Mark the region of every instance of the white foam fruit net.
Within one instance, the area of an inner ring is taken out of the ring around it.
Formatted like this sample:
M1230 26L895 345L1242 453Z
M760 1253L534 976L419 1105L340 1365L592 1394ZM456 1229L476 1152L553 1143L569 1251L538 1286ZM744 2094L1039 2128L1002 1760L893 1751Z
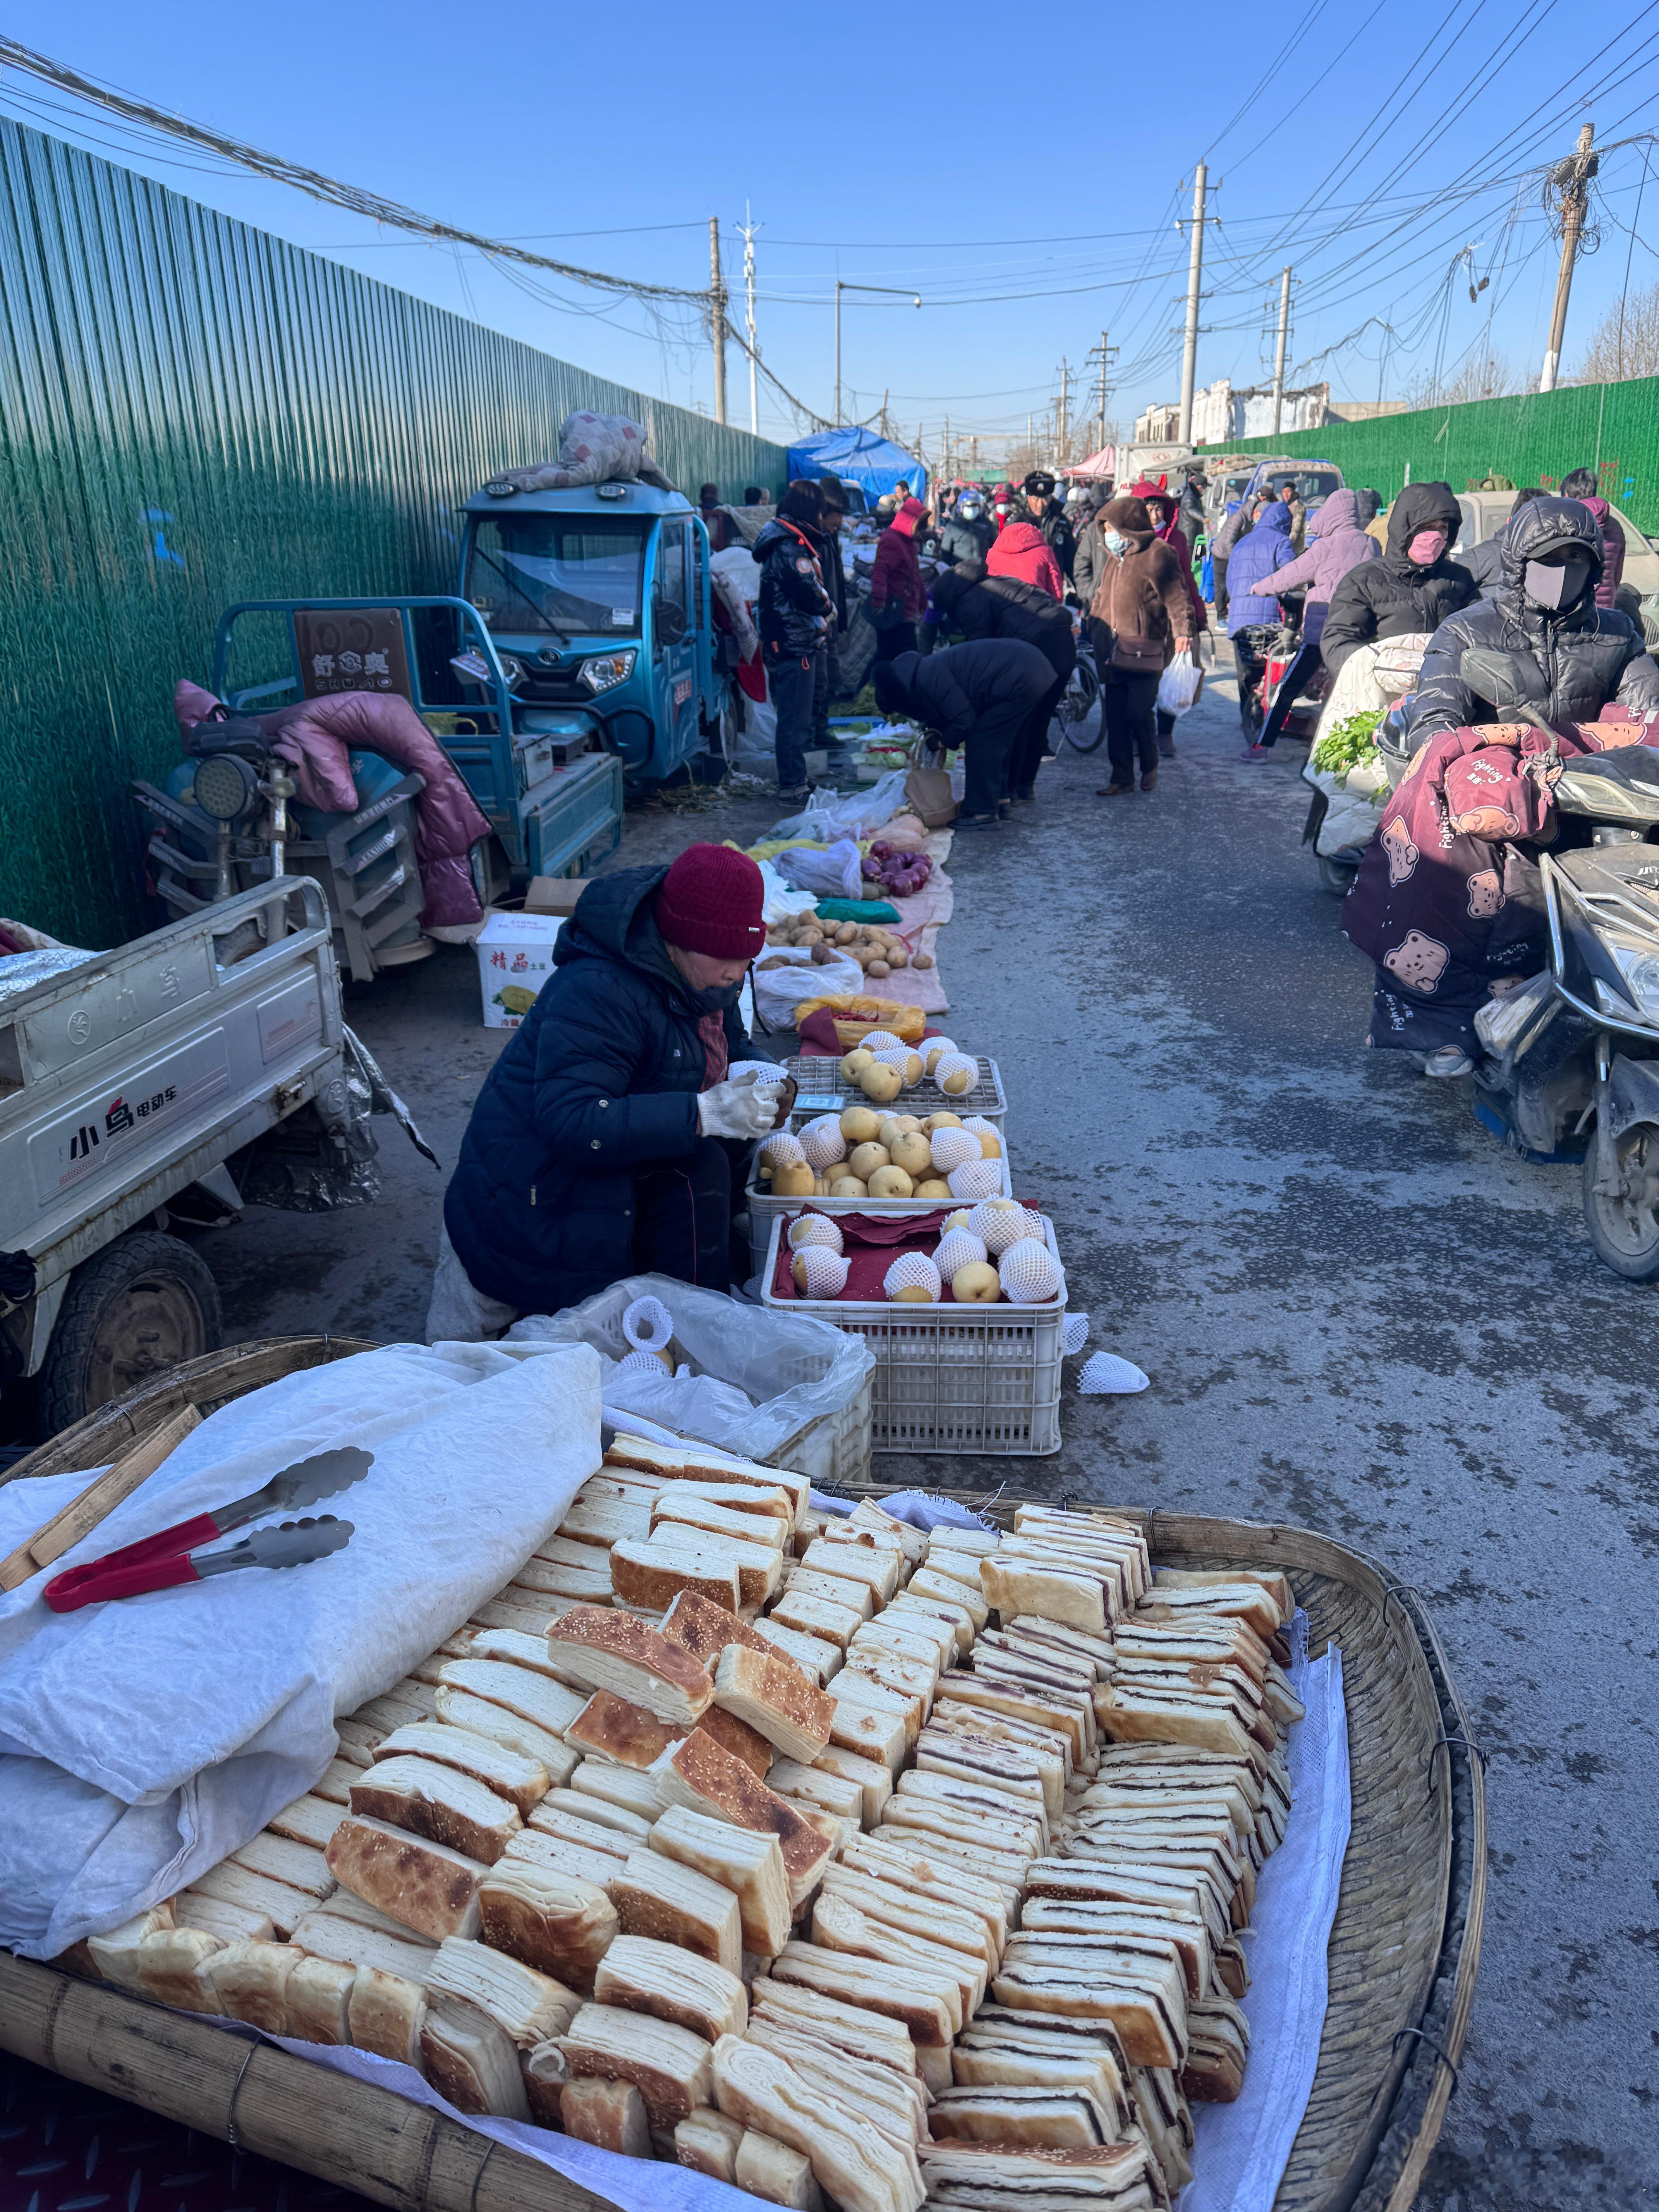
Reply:
M939 1242L935 1256L938 1269L943 1277L951 1279L963 1266L985 1262L988 1257L988 1249L982 1240L968 1229L948 1231Z
M1038 1219L1011 1199L996 1199L975 1206L969 1218L969 1228L986 1243L990 1253L999 1254L1018 1241L1034 1235L1041 1239L1042 1231Z
M793 1264L797 1287L802 1295L812 1298L832 1298L839 1296L847 1281L849 1267L848 1259L817 1244L809 1244L797 1251Z
M890 1031L874 1030L866 1033L859 1048L867 1050L878 1058L885 1051L905 1049L902 1040Z
M935 1168L948 1175L953 1169L980 1161L982 1156L978 1139L964 1128L947 1127L935 1131L931 1139L931 1157Z
M978 1079L977 1062L964 1055L958 1054L941 1055L932 1071L934 1082L942 1091L950 1096L963 1096L974 1088Z
M672 1364L666 1356L652 1349L640 1347L629 1352L617 1362L618 1372L640 1372L660 1375L671 1371Z
M763 1139L759 1148L760 1157L775 1168L806 1163L806 1154L799 1139L794 1133L786 1131L775 1133Z
M960 1199L984 1200L1000 1189L1002 1179L999 1164L976 1157L951 1170L947 1178L951 1194Z
M921 1048L924 1058L926 1071L930 1075L933 1073L938 1061L944 1055L960 1056L959 1049L952 1041L944 1037L931 1037L924 1040Z
M806 1160L816 1170L822 1170L847 1158L847 1143L836 1115L823 1116L806 1125L799 1133L799 1141Z
M843 1239L840 1229L833 1220L823 1214L804 1213L791 1223L787 1234L791 1250L799 1250L808 1246L822 1247L838 1255L843 1249Z
M666 1347L673 1334L673 1318L663 1301L649 1293L633 1301L624 1310L622 1324L624 1335L630 1346L637 1349L656 1350Z
M924 1290L931 1299L939 1300L943 1288L940 1270L934 1261L923 1254L906 1253L896 1257L888 1270L884 1279L884 1289L890 1300L902 1290Z
M1061 1286L1060 1269L1044 1245L1024 1238L1005 1250L999 1263L999 1276L1005 1296L1013 1303L1035 1304L1049 1302L1059 1295Z

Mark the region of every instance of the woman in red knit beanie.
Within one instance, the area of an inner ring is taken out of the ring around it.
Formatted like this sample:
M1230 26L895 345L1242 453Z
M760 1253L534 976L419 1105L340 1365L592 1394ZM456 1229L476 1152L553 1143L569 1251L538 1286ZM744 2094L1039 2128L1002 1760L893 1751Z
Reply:
M765 943L762 872L743 852L703 842L689 848L669 866L626 868L596 879L582 894L554 950L554 971L499 1058L476 1103L444 1205L444 1231L428 1327L428 1341L495 1334L521 1313L555 1313L631 1274L653 1273L727 1292L733 1275L733 1204L745 1186L750 1146L773 1127L776 1102L757 1094L752 1073L731 1079L732 1063L756 1057L737 1009L744 974Z

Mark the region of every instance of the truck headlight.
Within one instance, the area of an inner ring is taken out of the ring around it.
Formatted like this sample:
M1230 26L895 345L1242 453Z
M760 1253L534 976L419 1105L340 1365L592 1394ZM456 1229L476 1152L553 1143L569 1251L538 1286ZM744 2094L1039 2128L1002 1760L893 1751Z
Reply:
M602 693L626 681L633 672L638 655L632 649L590 658L583 662L579 672L579 681L593 694Z

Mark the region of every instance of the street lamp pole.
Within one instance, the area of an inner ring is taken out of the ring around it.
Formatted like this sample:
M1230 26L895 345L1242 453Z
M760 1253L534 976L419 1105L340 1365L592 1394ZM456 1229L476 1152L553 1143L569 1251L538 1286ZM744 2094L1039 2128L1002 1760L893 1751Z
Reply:
M915 308L920 309L922 304L921 295L908 291L908 288L895 288L852 283L836 278L835 283L835 414L836 427L841 425L842 412L842 295L848 290L912 297Z

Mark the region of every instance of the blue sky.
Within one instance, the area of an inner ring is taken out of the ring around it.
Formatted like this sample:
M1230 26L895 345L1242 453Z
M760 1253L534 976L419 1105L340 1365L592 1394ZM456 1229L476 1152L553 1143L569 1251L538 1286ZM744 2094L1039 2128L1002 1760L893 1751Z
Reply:
M645 3L612 18L578 9L465 12L424 0L246 10L166 0L141 13L105 0L13 0L9 35L125 91L456 224L581 264L669 286L708 283L709 215L719 216L739 321L743 218L756 222L761 349L779 380L818 413L832 410L834 280L907 288L903 298L850 295L844 312L845 415L856 420L889 401L905 434L980 431L988 456L1048 409L1068 359L1075 387L1104 326L1118 350L1109 412L1126 426L1148 401L1176 396L1192 165L1203 155L1221 183L1208 241L1199 383L1271 374L1270 303L1285 263L1295 270L1294 380L1329 378L1337 398L1392 397L1490 347L1534 381L1552 304L1557 255L1540 202L1540 165L1567 153L1588 118L1601 142L1627 141L1659 124L1659 7L1619 0L1292 0L1287 11L1189 0L1169 17L1168 53L1148 66L1159 20L1144 6L1051 13L1027 36L1006 3L717 12ZM228 211L574 362L687 405L711 408L710 351L689 307L647 307L396 234L155 137L135 137L9 68L0 80L0 111L75 139ZM1607 155L1596 253L1580 261L1565 350L1569 371L1608 307L1659 282L1659 173L1639 142ZM746 365L731 350L730 420L748 422ZM788 407L763 384L761 430L787 435ZM1489 284L1471 305L1468 270Z

